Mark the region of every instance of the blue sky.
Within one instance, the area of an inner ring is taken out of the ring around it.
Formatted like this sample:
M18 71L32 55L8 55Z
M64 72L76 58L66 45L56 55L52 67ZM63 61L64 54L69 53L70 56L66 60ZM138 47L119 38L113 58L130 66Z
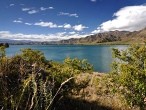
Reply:
M88 35L95 34L101 32L119 30L133 31L142 29L142 28L146 27L146 0L0 0L0 14L1 12L0 21L0 39L9 39L22 40L45 41L50 41L66 39L73 38L77 38L84 37Z

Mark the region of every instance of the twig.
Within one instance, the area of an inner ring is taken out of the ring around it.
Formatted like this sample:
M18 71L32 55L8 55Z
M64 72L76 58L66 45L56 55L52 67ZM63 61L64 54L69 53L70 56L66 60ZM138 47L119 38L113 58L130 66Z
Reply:
M53 102L55 98L58 94L62 87L64 85L68 82L74 78L75 77L72 77L68 79L61 84L58 90L54 96L50 103L46 109L47 110L49 109Z

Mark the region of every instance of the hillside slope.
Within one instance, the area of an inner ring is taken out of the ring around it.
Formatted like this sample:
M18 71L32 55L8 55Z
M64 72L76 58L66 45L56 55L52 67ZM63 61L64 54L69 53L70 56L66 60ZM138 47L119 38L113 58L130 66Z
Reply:
M57 43L62 44L103 44L101 43L106 44L124 44L139 43L144 43L146 39L146 27L145 29L138 31L131 32L125 31L112 31L101 33L100 33L93 35L88 36L84 38L81 38L77 39L73 38L66 40L62 40Z

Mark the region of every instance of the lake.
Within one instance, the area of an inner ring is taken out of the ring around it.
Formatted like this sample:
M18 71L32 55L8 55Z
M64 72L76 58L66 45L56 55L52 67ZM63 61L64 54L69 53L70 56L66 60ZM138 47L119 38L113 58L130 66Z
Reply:
M45 56L48 60L52 60L62 62L66 57L75 58L83 59L87 59L88 62L93 65L94 69L94 71L103 72L109 72L111 69L111 64L113 60L112 55L112 48L117 48L121 50L125 49L128 47L125 45L10 45L10 47L6 49L7 56L12 56L16 54L20 53L20 49L25 48L30 48L39 50L43 52Z

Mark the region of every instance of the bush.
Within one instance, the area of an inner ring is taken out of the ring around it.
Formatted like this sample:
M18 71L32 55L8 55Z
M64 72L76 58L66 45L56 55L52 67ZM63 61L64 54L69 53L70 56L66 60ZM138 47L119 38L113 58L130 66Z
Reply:
M71 94L75 88L79 88L81 89L85 87L89 84L86 81L83 87L76 83L76 77L84 72L91 71L92 66L88 64L88 63L81 60L75 59L71 59L67 60L66 59L64 63L59 63L51 61L47 61L43 53L39 51L30 49L23 49L21 54L19 54L10 58L6 57L5 54L5 48L0 51L3 54L0 58L0 107L1 109L20 110L24 109L39 110L49 110L55 108L56 104L59 100L61 98L63 98ZM79 62L81 62L78 67L72 65L78 65ZM89 68L86 67L89 66ZM68 61L70 62L65 62Z
M141 110L143 110L146 106L146 101L145 103L146 95L146 44L142 45L133 45L131 46L127 49L123 51L119 51L118 49L113 49L113 54L116 59L116 60L113 64L113 71L111 75L115 83L116 91L120 93L124 98L130 106L139 106Z

